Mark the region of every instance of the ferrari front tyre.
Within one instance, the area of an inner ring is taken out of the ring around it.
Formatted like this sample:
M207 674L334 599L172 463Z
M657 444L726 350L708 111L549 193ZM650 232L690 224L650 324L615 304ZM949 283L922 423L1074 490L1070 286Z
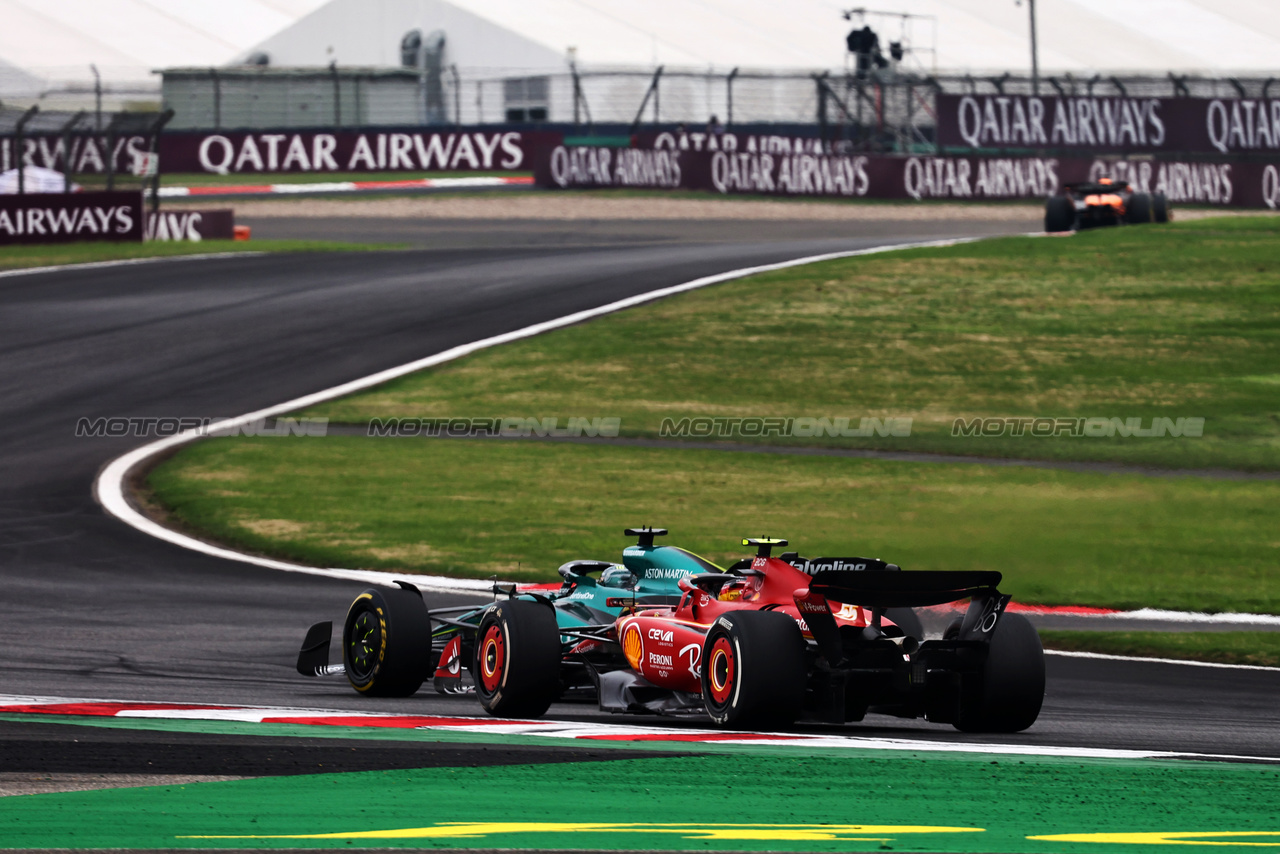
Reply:
M1166 194L1162 193L1155 193L1152 197L1152 210L1154 223L1167 223L1170 218L1169 213L1168 200Z
M343 628L343 661L348 679L357 692L370 696L411 696L420 687L430 667L431 651L430 619L421 596L414 592L402 589L392 590L371 588L356 597L349 609Z
M960 715L954 727L965 732L991 732L1008 733L1021 731L1031 726L1037 718L1042 705L1045 687L1045 668L1043 647L1036 631L1029 621L1020 615L1004 613L994 631L980 678L967 680L961 691Z
M1045 232L1054 233L1071 231L1075 227L1076 213L1072 200L1066 196L1058 195L1049 198L1046 204L1045 221Z
M1130 197L1126 212L1126 221L1130 224L1145 224L1153 221L1153 212L1152 197L1145 193L1135 193Z
M559 631L553 609L538 602L514 599L493 604L484 612L477 630L473 671L477 695L486 711L497 717L540 717L561 693L560 675L561 647Z
M786 614L767 611L733 611L718 618L709 631L703 646L701 681L705 708L715 724L735 728L789 725L795 721L801 710L807 678L803 636L796 621Z

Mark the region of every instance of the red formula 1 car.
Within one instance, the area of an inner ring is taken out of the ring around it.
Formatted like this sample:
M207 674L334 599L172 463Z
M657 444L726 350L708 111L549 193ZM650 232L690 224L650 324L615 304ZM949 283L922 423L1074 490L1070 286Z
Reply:
M1123 224L1164 223L1170 220L1169 204L1164 193L1135 193L1127 182L1117 181L1104 177L1095 182L1064 185L1062 192L1049 198L1046 204L1045 232L1064 232L1094 227Z
M799 719L838 723L860 720L871 712L949 723L964 731L1018 732L1035 722L1043 701L1045 675L1043 651L1036 631L1024 617L1004 612L1010 597L999 592L1000 573L992 571L901 571L897 566L869 558L800 558L794 554L772 556L772 548L786 546L786 540L750 539L742 542L757 547L757 556L725 571L680 579L681 601L673 606L634 610L607 624L566 631L556 627L551 609L541 603L515 600L495 603L483 623L491 628L476 648L477 693L486 710L495 715L517 715L546 704L558 685L580 684L584 667L593 681L602 711L673 714L706 712L715 724L728 727L786 726ZM969 598L968 610L940 638L922 641L885 618L886 610L940 604Z

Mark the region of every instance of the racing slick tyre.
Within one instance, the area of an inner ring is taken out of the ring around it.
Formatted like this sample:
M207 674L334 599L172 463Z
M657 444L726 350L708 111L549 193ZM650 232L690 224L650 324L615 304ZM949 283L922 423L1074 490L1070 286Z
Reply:
M486 712L499 717L540 717L561 693L560 675L561 647L559 631L553 609L536 601L514 599L493 604L484 612L477 630L473 671L477 695Z
M715 724L733 728L744 728L770 725L787 726L800 715L807 678L803 636L797 622L787 614L765 611L734 611L719 617L709 631L703 647L701 682L705 708Z
M1157 193L1152 196L1152 211L1154 223L1168 223L1170 218L1169 213L1168 200L1166 194L1162 193Z
M1152 197L1145 193L1135 193L1130 197L1125 216L1128 224L1145 224L1153 221L1153 210Z
M1045 686L1045 668L1043 648L1037 633L1029 621L1021 615L1004 613L994 631L981 677L976 684L971 683L962 689L959 718L954 724L957 729L967 732L1018 732L1031 726L1038 716L1042 704Z
M1071 231L1075 226L1076 212L1071 199L1066 196L1058 195L1049 198L1046 204L1045 221L1045 232L1054 233Z
M357 692L370 696L411 696L421 685L430 667L431 651L430 619L421 596L415 592L403 589L393 590L371 588L356 597L349 609L343 627L343 661L348 679Z

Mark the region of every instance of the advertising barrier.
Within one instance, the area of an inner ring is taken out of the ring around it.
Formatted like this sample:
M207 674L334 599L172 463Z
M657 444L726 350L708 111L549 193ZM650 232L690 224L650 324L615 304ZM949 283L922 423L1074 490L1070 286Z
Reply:
M945 148L1016 148L1076 150L1090 154L1115 153L1255 154L1280 151L1280 99L1234 99L1082 96L960 95L937 94L937 143Z
M161 135L157 143L160 163L165 173L250 174L284 172L320 173L347 172L450 171L528 171L534 147L558 144L564 136L559 132L502 130L489 127L433 131L384 129L368 131L212 132L172 132ZM72 173L105 174L111 161L116 173L134 173L148 151L148 139L140 135L122 136L114 140L90 135L70 137L69 147L61 137L31 136L22 140L25 163L60 170L64 167L64 150L69 151ZM0 140L0 171L8 170L15 161L12 138Z
M1276 209L1280 202L1280 171L1277 164L1027 157L900 157L869 155L779 154L755 152L633 149L553 146L542 151L533 163L535 185L551 189L634 188L699 190L727 195L975 201L1045 199L1065 184L1109 177L1129 181L1137 192L1164 193L1172 203Z
M234 239L234 209L181 210L164 208L155 212L148 212L146 220L145 239L149 241L176 241L199 242L212 239L229 240Z
M141 241L143 237L143 199L141 191L126 192L96 192L8 195L0 195L0 245L59 243L86 241Z

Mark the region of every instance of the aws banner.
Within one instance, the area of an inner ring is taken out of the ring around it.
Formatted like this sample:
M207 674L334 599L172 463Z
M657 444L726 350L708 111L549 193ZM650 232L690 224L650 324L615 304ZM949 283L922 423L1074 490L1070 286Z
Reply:
M1217 154L1280 152L1280 99L1230 99L1080 96L968 95L937 95L939 145L949 148L1038 148L1100 153L1146 153L1167 152Z
M89 241L141 241L143 237L143 201L141 192L90 192L63 194L0 195L0 245Z

